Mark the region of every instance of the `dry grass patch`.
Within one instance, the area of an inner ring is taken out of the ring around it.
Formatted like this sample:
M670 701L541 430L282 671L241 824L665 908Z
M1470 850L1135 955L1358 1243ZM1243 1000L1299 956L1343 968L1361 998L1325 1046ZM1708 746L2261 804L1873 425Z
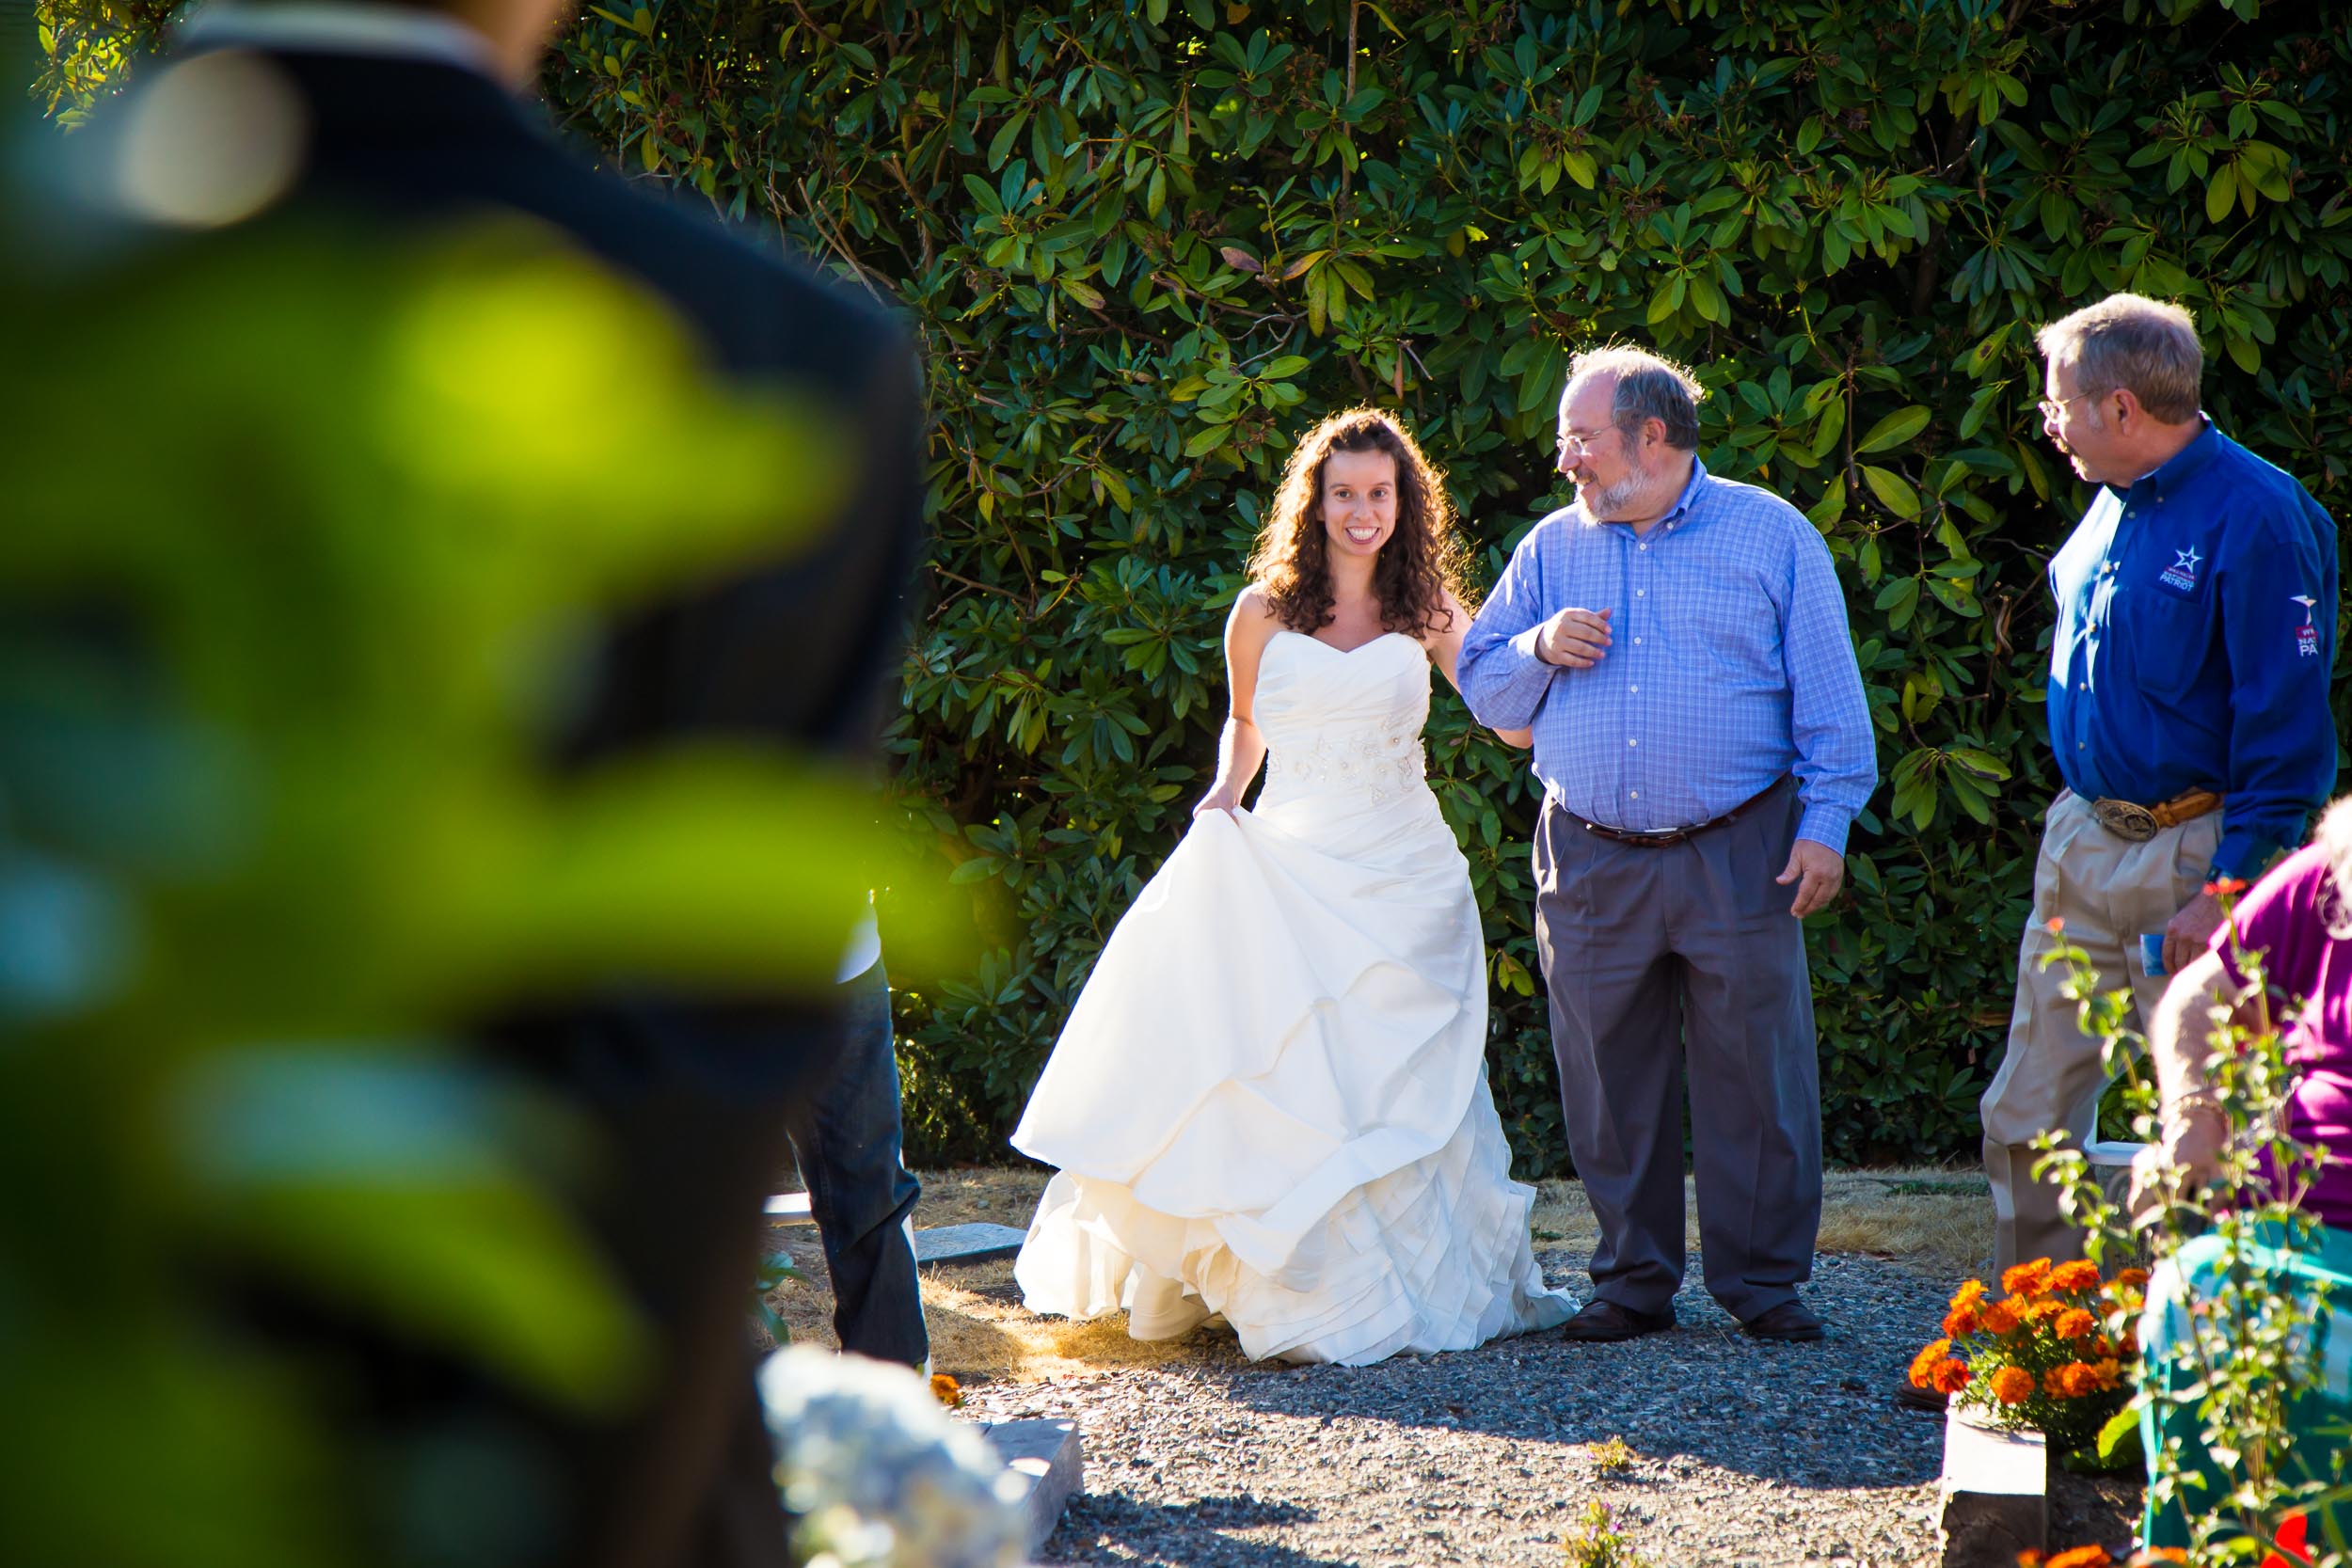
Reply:
M1041 1167L1027 1165L997 1169L958 1169L920 1174L923 1196L916 1216L917 1225L927 1227L978 1222L1002 1224L1025 1230L1051 1172Z
M1240 1361L1233 1337L1214 1328L1171 1341L1138 1341L1128 1336L1123 1314L1082 1323L1034 1316L1020 1305L1009 1258L977 1262L935 1265L922 1269L923 1295L934 1369L970 1382L1007 1377L1026 1383L1104 1367ZM915 1219L925 1228L969 1223L994 1223L1025 1230L1050 1173L1039 1167L943 1171L920 1175L925 1193ZM837 1344L832 1323L833 1301L817 1232L810 1225L771 1226L771 1242L789 1249L811 1279L807 1286L787 1285L769 1298L798 1341L830 1347Z
M923 1270L923 1293L935 1369L967 1381L1041 1382L1085 1370L1183 1361L1204 1365L1239 1363L1238 1342L1219 1325L1170 1341L1138 1341L1128 1337L1123 1314L1080 1323L1034 1316L1021 1307L1009 1258L977 1263L935 1265ZM1930 1169L1831 1173L1825 1180L1821 1251L1871 1255L1939 1278L1954 1279L1984 1270L1992 1253L1992 1207L1980 1175ZM1028 1167L927 1173L916 1223L926 1227L984 1221L1025 1229L1050 1172ZM814 1227L772 1226L771 1240L790 1250L811 1278L807 1286L787 1285L770 1298L798 1341L833 1347L832 1298ZM1538 1253L1587 1254L1597 1239L1597 1227L1580 1182L1549 1180L1541 1183L1530 1222ZM1694 1196L1685 1182L1690 1245L1697 1246Z
M1006 1378L1032 1383L1080 1370L1185 1361L1203 1363L1241 1359L1232 1336L1212 1329L1169 1341L1139 1341L1128 1336L1123 1313L1082 1323L1033 1315L1021 1306L1009 1258L972 1263L930 1266L922 1270L922 1291L934 1369L966 1382ZM812 1278L807 1286L787 1285L769 1298L797 1341L834 1348L833 1300L814 1227L776 1227L775 1240L791 1250Z
M1883 1259L1932 1276L1954 1281L1989 1271L1994 1253L1994 1215L1989 1187L1980 1172L1927 1169L1873 1173L1834 1172L1825 1177L1823 1219L1817 1247L1823 1252L1864 1254Z

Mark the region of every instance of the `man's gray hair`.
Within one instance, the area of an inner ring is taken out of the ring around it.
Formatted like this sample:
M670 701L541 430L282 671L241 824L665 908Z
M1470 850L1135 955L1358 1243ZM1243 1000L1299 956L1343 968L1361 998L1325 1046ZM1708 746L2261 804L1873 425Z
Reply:
M1612 411L1613 423L1629 434L1637 432L1643 421L1654 418L1664 423L1667 445L1678 451L1695 451L1698 444L1698 404L1708 393L1688 369L1645 350L1619 343L1580 353L1570 361L1569 387L1598 373L1616 376Z
M2093 397L2128 388L2152 417L2170 425L2189 422L2199 414L2202 355L2191 315L2180 306L2130 293L2117 293L2042 327L2037 335L2037 346L2051 361L2069 360L2076 366L2077 393Z

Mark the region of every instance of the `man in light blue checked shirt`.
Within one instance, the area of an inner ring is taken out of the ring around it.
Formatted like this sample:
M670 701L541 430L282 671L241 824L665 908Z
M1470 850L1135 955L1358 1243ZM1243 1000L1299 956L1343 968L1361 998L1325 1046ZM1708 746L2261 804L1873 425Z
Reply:
M1564 1331L1572 1339L1605 1342L1670 1328L1684 1266L1681 1107L1687 1061L1705 1285L1751 1334L1766 1339L1818 1339L1822 1326L1795 1290L1809 1275L1821 1200L1818 1061L1802 922L1840 891L1847 829L1876 784L1873 734L1832 559L1818 531L1797 509L1756 486L1713 478L1696 459L1698 385L1687 372L1645 351L1611 347L1577 356L1560 409L1558 460L1578 499L1529 532L1464 641L1459 686L1481 723L1534 730L1534 767L1546 790L1535 843L1536 924L1571 1151L1603 1231L1591 1266L1595 1296Z

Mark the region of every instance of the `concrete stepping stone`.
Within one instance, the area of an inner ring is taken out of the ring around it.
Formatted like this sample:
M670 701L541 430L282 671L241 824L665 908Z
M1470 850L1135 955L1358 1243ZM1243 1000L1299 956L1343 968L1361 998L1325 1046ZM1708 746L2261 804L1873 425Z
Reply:
M972 1262L1010 1256L1018 1252L1026 1234L1024 1229L990 1223L969 1223L915 1230L914 1234L915 1253L917 1263Z
M982 1434L1028 1486L1025 1503L1028 1520L1026 1554L1034 1560L1057 1524L1070 1497L1083 1490L1083 1447L1076 1422L1067 1419L1025 1419L983 1426Z
M1947 1410L1938 1535L1941 1568L2012 1568L2021 1550L2046 1550L2048 1528L2048 1452L2042 1433L1995 1430L1972 1424L1956 1406Z

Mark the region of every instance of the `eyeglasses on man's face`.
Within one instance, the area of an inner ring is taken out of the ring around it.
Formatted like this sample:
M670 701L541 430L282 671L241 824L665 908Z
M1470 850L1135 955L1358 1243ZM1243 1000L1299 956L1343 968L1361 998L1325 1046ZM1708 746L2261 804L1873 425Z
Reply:
M1564 459L1573 453L1579 454L1592 451L1601 439L1614 429L1613 425L1597 431L1581 432L1571 429L1561 434L1556 442L1556 451Z
M2073 403L2099 395L2093 392L2081 392L2063 399L2055 399L2045 396L2038 400L2038 408L2046 422L2056 423L2061 417L2065 408Z

